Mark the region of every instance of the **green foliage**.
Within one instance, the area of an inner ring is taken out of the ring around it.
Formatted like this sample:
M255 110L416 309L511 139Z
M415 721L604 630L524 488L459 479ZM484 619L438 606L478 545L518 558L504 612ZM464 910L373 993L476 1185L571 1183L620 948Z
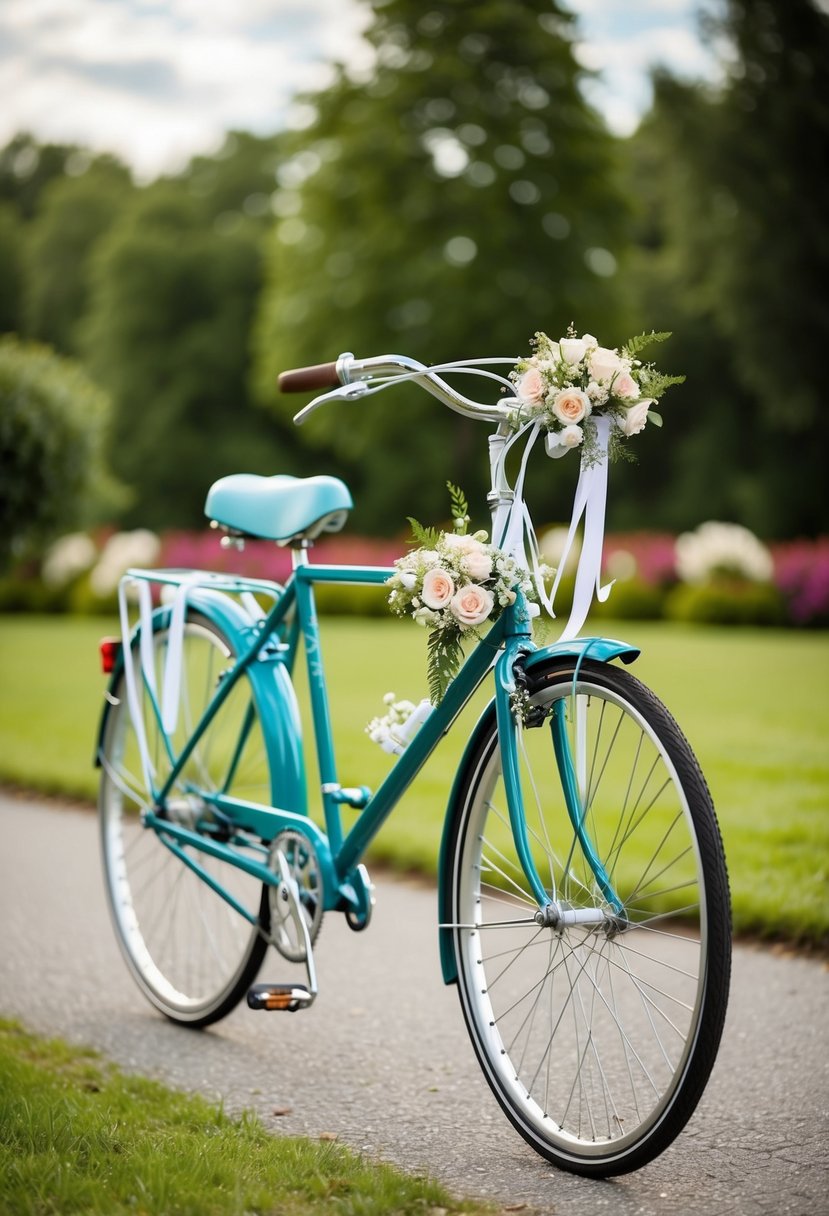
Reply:
M209 1213L213 1216L279 1212L281 1216L376 1216L382 1213L418 1214L437 1208L456 1212L462 1207L437 1184L424 1177L409 1177L383 1163L369 1162L340 1145L268 1134L258 1119L249 1113L236 1120L198 1096L176 1093L153 1081L124 1075L90 1051L33 1036L16 1023L0 1020L0 1207L5 1213L105 1212L112 1216L139 1211L147 1216L171 1216L175 1213ZM485 1208L463 1204L463 1211L483 1213Z
M95 158L83 174L54 178L42 192L37 213L28 230L25 291L25 331L30 336L48 343L61 352L77 355L79 351L79 331L89 307L91 257L95 247L116 220L134 190L128 170L111 157Z
M407 517L411 528L413 540L420 545L426 548L434 548L440 538L441 532L439 528L431 526L424 526L417 520L412 517Z
M655 80L655 106L628 145L629 185L636 203L636 246L625 267L637 319L646 322L654 315L677 335L671 341L671 357L689 369L688 385L675 396L673 418L683 415L677 438L653 468L643 446L640 476L664 526L680 528L699 518L702 483L708 517L739 520L764 538L819 534L829 528L829 499L822 491L829 422L822 396L823 354L829 334L825 287L829 266L825 217L829 208L829 182L820 169L829 153L829 103L819 86L829 51L829 16L812 0L769 5L765 0L727 0L709 20L709 32L725 50L721 88L681 83L662 73ZM634 521L631 507L613 519L618 528ZM629 482L620 478L622 495L630 495Z
M574 315L599 334L611 329L615 291L612 280L595 272L595 250L616 248L624 203L613 184L613 143L578 89L583 72L572 55L572 18L552 0L535 0L519 5L500 0L437 0L426 9L414 0L375 3L368 38L378 56L371 80L353 78L341 67L329 89L308 99L315 119L288 144L274 205L278 218L269 246L267 280L256 333L257 377L261 398L274 403L273 382L277 371L352 350L362 356L398 348L428 363L491 354L520 357L540 322L561 330ZM357 490L356 526L390 533L398 524L401 500L415 504L420 517L439 517L446 477L462 481L480 501L486 485L482 430L411 388L387 396L321 410L302 431L308 442L342 465Z
M78 524L88 524L118 504L120 492L105 466L104 452L111 407L107 397L95 387L77 364L56 355L47 348L23 343L11 336L0 339L0 568L14 557L23 558L38 545Z
M23 268L21 252L21 245L23 234L23 226L15 209L10 205L0 202L0 266L2 270L0 277L0 332L20 331L21 323L23 276Z
M465 534L470 520L468 502L463 491L451 482L447 482L447 487L449 491L452 517L455 524L455 531L461 534Z
M665 613L668 619L700 623L728 625L781 625L785 619L785 606L780 592L771 584L721 579L703 584L680 584L669 592L665 604Z
M141 192L99 244L93 262L91 311L83 329L88 365L112 395L115 407L112 458L117 473L136 490L135 507L126 524L194 526L203 520L203 505L208 486L220 476L239 471L265 473L293 471L292 435L252 407L246 387L248 334L262 274L256 224L215 227L204 206L181 182L165 182Z
M439 705L451 681L460 669L464 658L460 634L447 629L431 631L428 636L427 661L427 677L430 699L433 705Z

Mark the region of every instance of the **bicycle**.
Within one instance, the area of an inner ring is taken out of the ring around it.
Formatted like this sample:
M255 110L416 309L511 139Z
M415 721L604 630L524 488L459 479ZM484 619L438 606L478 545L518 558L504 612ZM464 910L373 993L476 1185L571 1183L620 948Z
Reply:
M110 676L95 758L102 771L99 803L106 888L116 933L130 971L147 999L169 1019L197 1028L214 1023L246 997L251 1008L296 1011L312 1003L318 991L313 949L324 912L340 912L357 932L370 924L374 890L362 859L370 842L482 681L493 679L493 695L469 739L449 797L438 866L438 932L443 980L458 987L463 1015L482 1071L511 1124L538 1153L561 1168L593 1177L623 1173L649 1162L677 1137L698 1104L716 1056L724 1021L730 970L730 911L725 862L711 798L691 749L667 710L647 688L613 661L632 662L640 651L617 639L567 636L546 647L534 644L529 599L520 589L469 654L438 705L427 709L376 791L339 782L314 599L315 584L384 584L395 568L314 565L308 555L316 536L342 528L352 503L346 485L332 477L293 478L232 475L211 487L205 511L235 542L256 535L291 547L294 568L286 583L193 571L129 570L121 587L122 641L102 645ZM475 402L447 383L450 370L499 378L482 364L431 368L398 355L361 359L345 354L336 362L282 374L284 391L327 390L298 413L298 423L327 401L360 398L406 379L419 384L457 412L495 425L490 445L493 538L509 533L519 495L505 477L506 403ZM324 828L311 819L292 672L300 650L305 651ZM304 983L255 983L268 946L304 970ZM343 808L357 812L353 826L343 831Z

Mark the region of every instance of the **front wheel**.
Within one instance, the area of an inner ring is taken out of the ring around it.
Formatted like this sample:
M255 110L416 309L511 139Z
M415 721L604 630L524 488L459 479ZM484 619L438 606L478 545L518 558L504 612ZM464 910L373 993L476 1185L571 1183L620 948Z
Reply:
M458 805L452 848L452 934L462 1009L483 1071L506 1115L532 1147L559 1167L585 1175L606 1176L638 1168L658 1155L678 1134L694 1111L714 1063L724 1022L730 971L730 914L725 862L711 799L692 751L665 707L635 678L618 669L585 660L578 668L553 661L531 669L528 705L518 739L521 795L533 859L556 914L538 924L538 906L517 856L509 821L494 714L469 765ZM568 758L572 807L568 810L556 748Z

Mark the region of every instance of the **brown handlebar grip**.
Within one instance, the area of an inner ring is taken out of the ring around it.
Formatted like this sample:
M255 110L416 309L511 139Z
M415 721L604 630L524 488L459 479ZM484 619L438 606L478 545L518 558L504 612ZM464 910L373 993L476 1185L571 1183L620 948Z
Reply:
M279 374L277 383L280 391L285 392L302 392L325 388L338 387L341 382L337 373L337 366L336 361L317 365L285 371Z

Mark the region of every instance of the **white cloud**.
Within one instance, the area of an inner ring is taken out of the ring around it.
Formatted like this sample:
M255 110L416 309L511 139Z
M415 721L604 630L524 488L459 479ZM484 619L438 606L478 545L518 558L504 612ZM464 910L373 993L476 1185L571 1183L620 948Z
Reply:
M361 0L71 0L0 0L0 91L5 103L0 111L0 146L20 130L31 130L41 139L80 143L121 154L143 177L178 168L191 154L215 148L226 130L233 127L266 133L283 126L296 93L323 86L335 58L362 67L371 58L360 36L371 15ZM569 0L582 33L577 49L581 62L602 72L601 79L586 86L591 98L617 132L631 131L648 102L647 68L658 61L686 75L706 75L710 62L694 33L694 0L629 0L622 6L603 0Z
M0 113L0 142L5 143L17 130L32 129L39 137L117 151L146 176L177 167L194 152L211 149L231 126L265 133L279 128L295 93L323 85L331 72L327 64L337 56L358 56L366 16L362 6L338 0L165 0L73 0L70 18L65 0L5 0L0 16L0 93L11 100Z

